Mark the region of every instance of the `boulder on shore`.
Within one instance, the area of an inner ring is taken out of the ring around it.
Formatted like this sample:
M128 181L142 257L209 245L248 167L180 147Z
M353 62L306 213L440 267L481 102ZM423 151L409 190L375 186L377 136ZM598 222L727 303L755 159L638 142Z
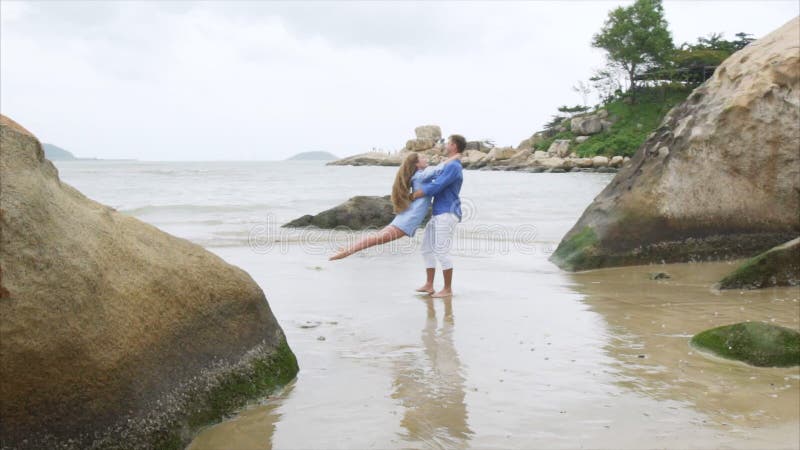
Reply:
M441 140L442 136L441 128L436 125L423 125L415 128L415 135L417 139L427 139L435 141Z
M478 150L466 150L463 155L461 159L462 164L466 167L469 167L482 161L488 157L488 155Z
M571 118L570 128L572 132L578 135L592 135L603 131L603 125L601 119L593 115L582 116Z
M389 224L395 216L389 194L385 196L356 196L337 206L315 215L306 215L282 225L288 228L315 227L323 229L346 228L352 230L361 230L369 228L381 228Z
M556 157L563 158L568 156L570 152L570 140L566 139L560 139L552 142L547 151L548 155L552 157Z
M795 286L800 285L800 237L773 248L746 261L734 271L721 280L718 287L722 289L754 289L777 286Z
M415 138L407 141L404 149L408 151L421 152L432 149L437 144L437 140L429 138Z
M511 147L495 147L489 151L487 157L489 161L500 161L508 159L515 155L517 152L517 150Z
M484 141L468 141L466 145L465 150L476 150L480 151L484 153L487 153L494 147L488 143Z
M603 156L594 156L592 159L592 163L593 167L605 167L609 165L609 160L607 157Z
M761 322L744 322L736 324L718 327L697 334L691 340L691 345L698 349L710 352L719 357L742 361L748 364L761 367L788 367L800 365L800 333L794 330Z
M719 66L712 77L694 91L687 100L670 111L662 123L612 181L595 199L564 238L550 259L566 270L580 270L600 267L665 262L729 259L753 255L800 235L800 153L797 146L800 139L800 60L797 50L797 37L800 33L800 18L795 18L780 28L732 55Z
M45 158L40 142L29 132L5 116L0 116L0 334L0 434L3 448L177 448L186 444L194 431L294 378L299 367L261 289L247 273L187 240L171 236L150 225L91 200L59 179L57 169Z

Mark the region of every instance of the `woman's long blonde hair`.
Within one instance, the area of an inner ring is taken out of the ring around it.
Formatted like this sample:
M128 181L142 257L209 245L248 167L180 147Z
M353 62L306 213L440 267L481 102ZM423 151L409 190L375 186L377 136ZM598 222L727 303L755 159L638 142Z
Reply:
M407 209L411 202L411 178L417 170L417 164L419 160L419 156L416 152L412 152L403 161L396 175L391 194L391 200L395 214L399 213Z

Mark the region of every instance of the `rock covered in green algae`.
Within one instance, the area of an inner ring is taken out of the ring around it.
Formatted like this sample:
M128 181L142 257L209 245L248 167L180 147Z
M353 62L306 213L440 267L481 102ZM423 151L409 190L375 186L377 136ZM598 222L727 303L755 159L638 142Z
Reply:
M775 247L748 260L731 273L722 279L719 284L719 289L755 289L776 286L793 286L800 285L800 237Z
M291 228L316 227L322 229L328 229L345 228L351 230L359 230L383 228L393 220L395 215L391 201L390 196L356 196L339 205L314 215L305 215L286 223L282 227ZM426 224L430 217L430 210L422 224Z
M800 66L797 55L797 37L800 32L800 18L794 18L780 28L732 55L721 64L710 79L693 91L686 101L672 109L639 149L630 162L594 200L551 256L551 261L566 270L584 270L603 267L669 262L720 260L751 256L797 236L800 229L800 154L796 149L800 136Z
M652 272L648 274L649 279L654 280L659 280L670 279L671 277L672 276L665 272Z
M370 228L381 228L389 224L394 218L393 208L389 195L385 196L356 196L337 206L315 215L306 215L284 224L283 227L294 228L307 227L311 226L323 229L331 229L342 227L354 230L360 230Z
M698 349L707 351L724 358L742 361L751 365L762 367L788 367L800 365L800 333L794 330L761 322L743 322L735 324L723 326L704 331L694 336L691 340L691 345Z
M198 246L89 199L59 179L57 170L45 157L37 137L10 119L0 114L0 334L0 445L3 449L172 449L183 448L199 428L290 381L299 369L296 361L260 287L247 273Z

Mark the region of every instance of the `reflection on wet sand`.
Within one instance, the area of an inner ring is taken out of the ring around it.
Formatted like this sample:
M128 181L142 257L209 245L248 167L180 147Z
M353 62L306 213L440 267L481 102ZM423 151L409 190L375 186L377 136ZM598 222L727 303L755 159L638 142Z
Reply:
M404 408L401 425L405 431L402 436L407 442L431 448L464 448L473 434L467 422L468 416L465 402L464 377L458 355L453 343L454 320L452 306L452 299L444 299L444 316L441 327L438 329L434 300L429 298L424 300L427 308L427 317L421 334L423 346L423 352L408 353L397 362L392 397L399 400Z
M800 369L757 368L705 355L691 348L688 343L693 334L712 327L749 320L767 322L795 329L800 328L800 288L779 288L756 291L717 292L710 287L734 266L726 263L705 263L632 267L601 270L572 274L573 289L585 295L585 302L604 317L612 334L606 347L608 354L615 358L620 385L656 399L669 399L683 402L709 417L711 424L733 432L769 426L783 428L791 435L798 436L797 422L800 417ZM666 280L649 280L648 271L667 271L672 277ZM797 437L787 436L786 442L798 442Z
M284 399L288 397L294 387L294 381L284 388L278 396L270 398L266 404L248 408L238 413L235 418L210 427L201 432L191 443L186 450L209 450L230 449L234 448L240 450L271 450L273 437L276 429L276 424L280 422L282 416L279 411Z

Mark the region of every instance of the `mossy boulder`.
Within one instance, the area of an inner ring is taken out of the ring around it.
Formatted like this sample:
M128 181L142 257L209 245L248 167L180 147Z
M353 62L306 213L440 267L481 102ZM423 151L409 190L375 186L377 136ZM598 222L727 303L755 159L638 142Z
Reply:
M575 270L586 267L591 265L591 261L594 256L594 250L598 239L594 230L591 227L587 226L581 230L564 239L560 244L554 253L551 259L558 261L560 266L567 270Z
M196 430L294 378L298 364L260 286L245 272L201 247L92 200L59 179L56 167L45 158L40 142L22 126L0 114L0 436L2 449L53 448L182 448Z
M754 366L765 367L788 367L800 365L800 333L791 329L760 322L743 322L735 324L723 326L704 331L694 336L691 340L691 345L700 350L708 351L723 358L742 361Z
M800 60L797 53L797 37L800 32L800 18L794 18L780 28L732 55L719 66L712 77L699 87L682 103L674 107L611 182L594 200L564 238L550 260L566 270L581 270L613 266L732 259L752 256L796 237L800 232L800 157L796 146L800 138ZM586 240L588 228L594 237Z
M800 237L775 247L748 260L731 273L722 279L719 284L719 289L755 289L776 286L795 286L800 285Z
M292 228L313 227L325 229L345 228L351 230L362 230L370 228L382 228L389 224L395 216L390 196L356 196L337 206L314 215L306 215L291 221L282 226Z

